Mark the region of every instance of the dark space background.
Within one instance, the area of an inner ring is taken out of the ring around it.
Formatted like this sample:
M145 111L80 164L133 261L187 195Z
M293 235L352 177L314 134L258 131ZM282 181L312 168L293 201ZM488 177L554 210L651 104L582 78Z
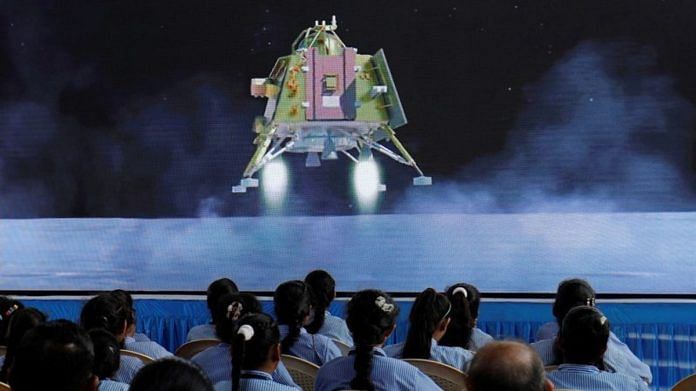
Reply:
M216 1L57 1L0 0L0 218L250 216L269 214L257 190L241 195L231 193L253 151L252 119L263 112L265 101L249 97L249 78L267 76L277 57L288 54L293 40L307 26L336 14L342 41L368 55L384 48L410 123L397 133L427 175L433 176L433 187L415 188L409 185L415 171L378 156L388 192L382 193L376 213L469 213L687 211L695 208L696 3L692 1L627 0L605 1L352 1L348 2ZM319 169L304 168L304 155L286 155L285 160L291 167L290 189L284 208L271 213L293 215L338 215L359 213L351 192L349 160L327 162Z

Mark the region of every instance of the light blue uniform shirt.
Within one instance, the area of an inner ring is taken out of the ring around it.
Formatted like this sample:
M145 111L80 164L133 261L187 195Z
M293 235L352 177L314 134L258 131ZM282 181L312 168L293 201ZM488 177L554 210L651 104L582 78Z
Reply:
M636 378L642 379L649 384L652 382L652 374L649 366L642 362L636 357L624 343L620 341L613 332L610 332L606 351L604 355L604 364L607 370L611 372L621 373ZM545 365L549 365L557 361L553 350L554 338L536 342L531 344L532 348L537 351Z
M585 391L647 391L649 387L641 380L624 374L601 371L596 367L589 365L567 364L561 364L557 369L547 374L547 378L554 384L557 389L569 389Z
M190 360L199 365L208 376L212 383L215 384L224 381L231 381L232 364L231 359L230 345L224 342L213 346L199 353ZM281 361L272 375L275 382L299 388L293 381L291 376Z
M353 340L349 330L348 329L345 321L341 317L334 316L327 311L325 311L325 319L322 326L317 333L345 343L350 346L353 346Z
M157 343L149 340L145 341L138 341L131 337L126 337L124 345L125 349L133 351L144 354L154 359L165 358L173 355L163 347Z
M129 384L105 379L100 381L98 388L98 391L129 391Z
M150 341L149 337L146 335L142 333L134 333L133 338L137 341L139 342Z
M186 338L186 342L198 340L209 339L218 339L215 329L215 325L211 324L205 324L201 325L195 326L189 330Z
M118 382L130 384L132 380L135 376L139 369L144 366L143 362L137 358L128 356L120 355L120 364L119 368L112 379Z
M456 368L465 372L468 368L468 363L473 359L474 353L461 347L439 346L436 340L432 339L430 351L430 359ZM387 355L387 356L395 358L402 358L405 343L396 344L387 346L383 349Z
M559 331L559 327L557 322L547 322L540 327L536 332L535 341L540 341L546 339L553 339L557 335Z
M262 371L247 371L243 370L241 373L240 383L239 383L241 391L296 391L302 389L281 384L274 381L273 380L271 375ZM215 384L215 391L230 391L232 383L231 381L224 381Z
M300 334L297 340L289 349L290 354L308 361L320 366L342 355L340 350L330 338L319 334L309 334L304 328L300 328ZM279 325L280 336L282 341L288 335L289 329L287 325Z
M470 340L468 345L468 349L475 352L480 349L487 344L494 341L494 338L490 335L484 332L478 328L473 328Z
M415 367L403 361L393 358L387 357L384 351L380 348L374 348L371 378L376 391L411 391L416 390L420 391L441 390L430 378ZM324 391L347 390L351 389L350 384L355 375L354 364L355 357L353 352L348 356L335 359L321 367L318 373L315 385L315 391Z

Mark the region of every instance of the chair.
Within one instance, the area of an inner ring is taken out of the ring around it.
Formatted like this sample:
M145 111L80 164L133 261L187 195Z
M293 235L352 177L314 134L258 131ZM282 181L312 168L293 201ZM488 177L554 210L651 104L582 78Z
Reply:
M439 386L446 391L466 391L466 374L458 369L436 361L424 359L404 359L404 361L418 368L427 375Z
M0 382L0 391L11 391L11 390L8 384Z
M696 390L696 374L692 374L687 376L679 381L672 387L671 391L691 391Z
M123 356L127 356L134 357L138 359L143 362L143 364L147 365L155 360L151 357L141 353L129 350L124 349L120 349L120 354Z
M186 359L190 359L197 354L202 351L210 347L215 346L221 343L221 341L216 339L205 339L201 340L197 340L188 342L182 345L176 349L175 355L182 358Z
M342 341L335 339L333 339L334 344L338 347L341 352L343 356L348 356L349 352L353 349L350 346Z
M313 363L297 357L284 354L282 356L282 361L288 371L296 384L300 386L305 391L313 391L316 378L320 367Z
M548 365L544 367L545 372L548 373L549 373L557 369L558 367L558 365Z

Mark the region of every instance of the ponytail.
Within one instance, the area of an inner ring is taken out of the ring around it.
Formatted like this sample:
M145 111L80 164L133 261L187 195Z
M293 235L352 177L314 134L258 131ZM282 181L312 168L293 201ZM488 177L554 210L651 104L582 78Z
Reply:
M312 322L306 326L307 332L314 334L318 332L324 324L325 318L325 311L333 300L335 295L335 281L328 272L321 270L316 270L311 272L305 277L305 281L310 291L311 303L314 313Z
M460 283L454 285L448 289L446 294L452 306L451 317L451 321L447 331L439 342L440 345L447 346L453 346L468 349L473 331L480 301L480 297L477 289L469 284ZM476 312L474 315L474 308Z
M371 346L365 345L357 345L355 352L354 369L356 373L355 377L351 381L350 385L352 389L370 391L374 391L374 385L372 382L371 378L373 355L373 350Z
M402 358L413 358L430 359L430 351L432 343L433 334L437 329L441 322L444 321L449 317L452 307L448 299L444 295L437 293L433 288L428 288L419 294L416 299L409 315L409 328L406 341L403 349Z
M275 311L279 324L288 326L288 333L281 343L281 349L286 355L298 339L304 323L310 312L310 294L306 284L301 281L298 280L294 281L289 281L279 285L275 292L274 297Z
M246 353L246 342L252 339L255 333L253 327L247 324L244 324L238 328L233 338L232 349L232 391L236 391L240 389L239 382L240 381L241 369L244 364Z

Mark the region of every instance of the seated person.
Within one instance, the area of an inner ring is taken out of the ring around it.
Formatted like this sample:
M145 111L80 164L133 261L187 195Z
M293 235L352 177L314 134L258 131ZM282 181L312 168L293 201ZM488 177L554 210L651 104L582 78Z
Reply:
M446 296L437 292L430 287L417 296L409 315L409 327L406 342L388 346L383 349L389 357L402 358L415 358L435 360L454 367L465 372L468 362L473 358L474 353L460 347L440 346L438 342L446 332L450 323L452 306Z
M559 388L595 391L614 391L623 390L648 391L648 386L640 379L625 374L602 371L599 369L603 364L603 356L606 351L610 333L609 322L605 316L596 308L587 306L579 306L570 310L564 318L558 339L564 362L546 376Z
M309 334L303 327L308 320L311 308L310 295L309 289L304 282L298 280L285 282L278 286L274 294L274 307L282 340L281 346L283 354L289 354L314 363L320 366L333 359L342 356L341 351L330 338L319 334Z
M328 310L331 303L336 297L335 282L331 275L327 272L323 270L314 270L305 277L305 283L309 287L311 299L311 305L312 309L309 322L305 327L310 334L319 334L342 342L350 346L354 345L353 344L352 338L344 320L339 317L332 315Z
M544 367L540 359L533 349L523 343L506 341L502 342L492 342L478 351L471 363L467 378L467 391L550 391L554 389L553 385L545 378Z
M215 316L215 306L222 295L238 293L239 291L236 284L231 280L227 278L221 278L211 283L207 289L207 306L211 314L212 321L207 324L195 326L189 330L186 340L188 342L196 340L209 339L218 339L215 329L216 320Z
M13 391L37 391L41 390L64 391L96 391L98 379L92 373L94 357L92 343L87 334L83 329L71 322L62 320L58 320L38 325L26 332L18 346L9 374L9 385Z
M610 332L607 350L604 356L603 368L611 372L623 373L634 377L643 379L648 385L652 380L652 375L649 367L640 361L630 350L614 333ZM557 322L561 322L569 310L577 306L595 306L595 291L586 280L579 279L563 280L559 285L553 309ZM553 337L530 344L539 354L545 365L556 365L560 363L562 358L557 353L557 339ZM541 327L548 330L550 326Z
M261 312L261 305L254 295L246 293L224 294L214 308L216 323L216 333L220 338L220 344L210 347L194 356L192 360L195 364L199 365L214 384L224 381L231 381L232 365L232 359L230 348L235 335L235 330L238 320L245 314ZM285 366L281 363L272 374L274 381L294 387L296 386Z
M10 320L8 326L6 342L6 355L0 358L0 382L7 383L8 371L11 365L19 344L22 338L27 331L37 326L46 322L46 316L35 308L23 308L18 310L14 311L13 315Z
M127 328L126 335L131 337L137 341L150 341L149 337L145 334L136 332L136 311L134 307L134 302L132 297L130 293L126 291L121 289L117 289L110 292L110 293L127 305L130 311L130 314L127 319L128 326Z
M145 366L138 373L131 384L130 391L214 391L213 387L210 381L198 366L190 362L175 357L171 357L158 360Z
M447 346L457 346L472 351L476 351L488 343L494 340L491 336L476 327L479 313L480 301L480 294L478 290L475 286L464 283L458 283L448 288L446 294L452 305L452 309L451 322L446 333L439 342L440 345Z
M128 383L123 383L112 380L120 366L120 348L116 339L111 333L104 329L99 328L90 330L88 333L93 344L95 360L94 361L93 374L97 376L99 380L98 391L128 391L129 387Z
M240 318L236 328L232 345L233 369L231 382L225 381L215 384L215 391L235 391L239 390L250 391L297 391L297 388L273 381L272 374L277 368L280 362L281 355L280 350L280 336L277 325L271 317L262 313L248 314Z
M442 390L430 378L415 367L401 360L387 357L382 347L395 327L399 309L392 299L386 293L376 290L364 290L355 294L347 305L347 325L353 336L355 349L349 356L337 358L323 365L318 372L315 385L315 391L356 390L396 391L417 390L421 391Z

